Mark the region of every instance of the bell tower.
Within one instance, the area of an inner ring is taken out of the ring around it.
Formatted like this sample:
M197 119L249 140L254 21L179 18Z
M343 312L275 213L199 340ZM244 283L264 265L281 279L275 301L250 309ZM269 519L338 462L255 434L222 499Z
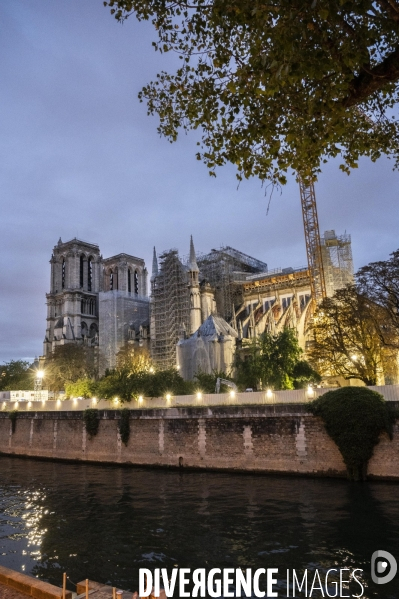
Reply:
M101 258L98 245L85 242L76 239L63 243L61 237L54 248L50 262L51 268L50 293L46 294L47 302L47 321L46 334L44 342L44 355L51 353L57 345L63 345L69 343L84 343L91 346L98 345L98 293L100 288Z

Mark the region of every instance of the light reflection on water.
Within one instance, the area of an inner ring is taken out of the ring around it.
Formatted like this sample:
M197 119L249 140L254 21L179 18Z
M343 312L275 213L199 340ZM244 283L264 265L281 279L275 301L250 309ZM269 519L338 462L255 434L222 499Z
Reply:
M169 471L46 462L0 457L0 558L3 565L38 576L60 586L63 570L73 582L88 578L132 590L138 589L138 568L142 567L237 568L278 567L284 579L286 569L318 568L324 571L335 566L364 568L364 580L369 587L364 597L399 598L399 586L396 581L378 589L369 581L370 557L375 550L383 548L399 558L399 499L398 486L386 483L351 484L347 481L212 473Z

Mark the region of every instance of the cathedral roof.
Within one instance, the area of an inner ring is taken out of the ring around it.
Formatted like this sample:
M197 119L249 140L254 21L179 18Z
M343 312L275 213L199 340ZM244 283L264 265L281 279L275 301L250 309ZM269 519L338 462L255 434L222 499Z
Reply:
M226 336L238 337L238 333L220 316L210 315L199 328L196 334L200 336L216 339L221 335Z

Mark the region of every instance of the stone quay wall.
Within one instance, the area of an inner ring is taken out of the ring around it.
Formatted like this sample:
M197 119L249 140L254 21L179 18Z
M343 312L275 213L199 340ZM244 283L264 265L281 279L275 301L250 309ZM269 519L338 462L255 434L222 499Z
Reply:
M99 410L100 420L98 434L91 439L86 432L82 412L19 412L14 431L8 413L0 413L0 454L64 460L160 467L185 467L189 468L323 476L346 477L345 465L337 447L327 434L323 422L306 411L306 404L273 405L198 407L132 410L130 414L130 437L126 447L121 441L118 425L120 417L119 410ZM370 478L399 480L399 421L396 421L392 441L383 433L369 463L368 473Z

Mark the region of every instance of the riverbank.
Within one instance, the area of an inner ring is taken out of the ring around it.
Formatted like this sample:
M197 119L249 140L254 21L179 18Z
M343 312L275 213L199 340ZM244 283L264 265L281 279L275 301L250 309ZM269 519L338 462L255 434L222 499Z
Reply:
M335 477L346 478L346 468L338 448L328 435L321 420L308 413L306 404L287 405L217 406L132 410L129 415L130 436L125 446L119 432L120 410L98 410L99 424L98 433L92 438L87 434L82 412L19 412L14 423L5 412L0 414L0 454L74 461L164 467L174 467L207 470L241 471ZM369 463L368 477L386 480L399 480L399 422L394 425L392 441L383 433Z

